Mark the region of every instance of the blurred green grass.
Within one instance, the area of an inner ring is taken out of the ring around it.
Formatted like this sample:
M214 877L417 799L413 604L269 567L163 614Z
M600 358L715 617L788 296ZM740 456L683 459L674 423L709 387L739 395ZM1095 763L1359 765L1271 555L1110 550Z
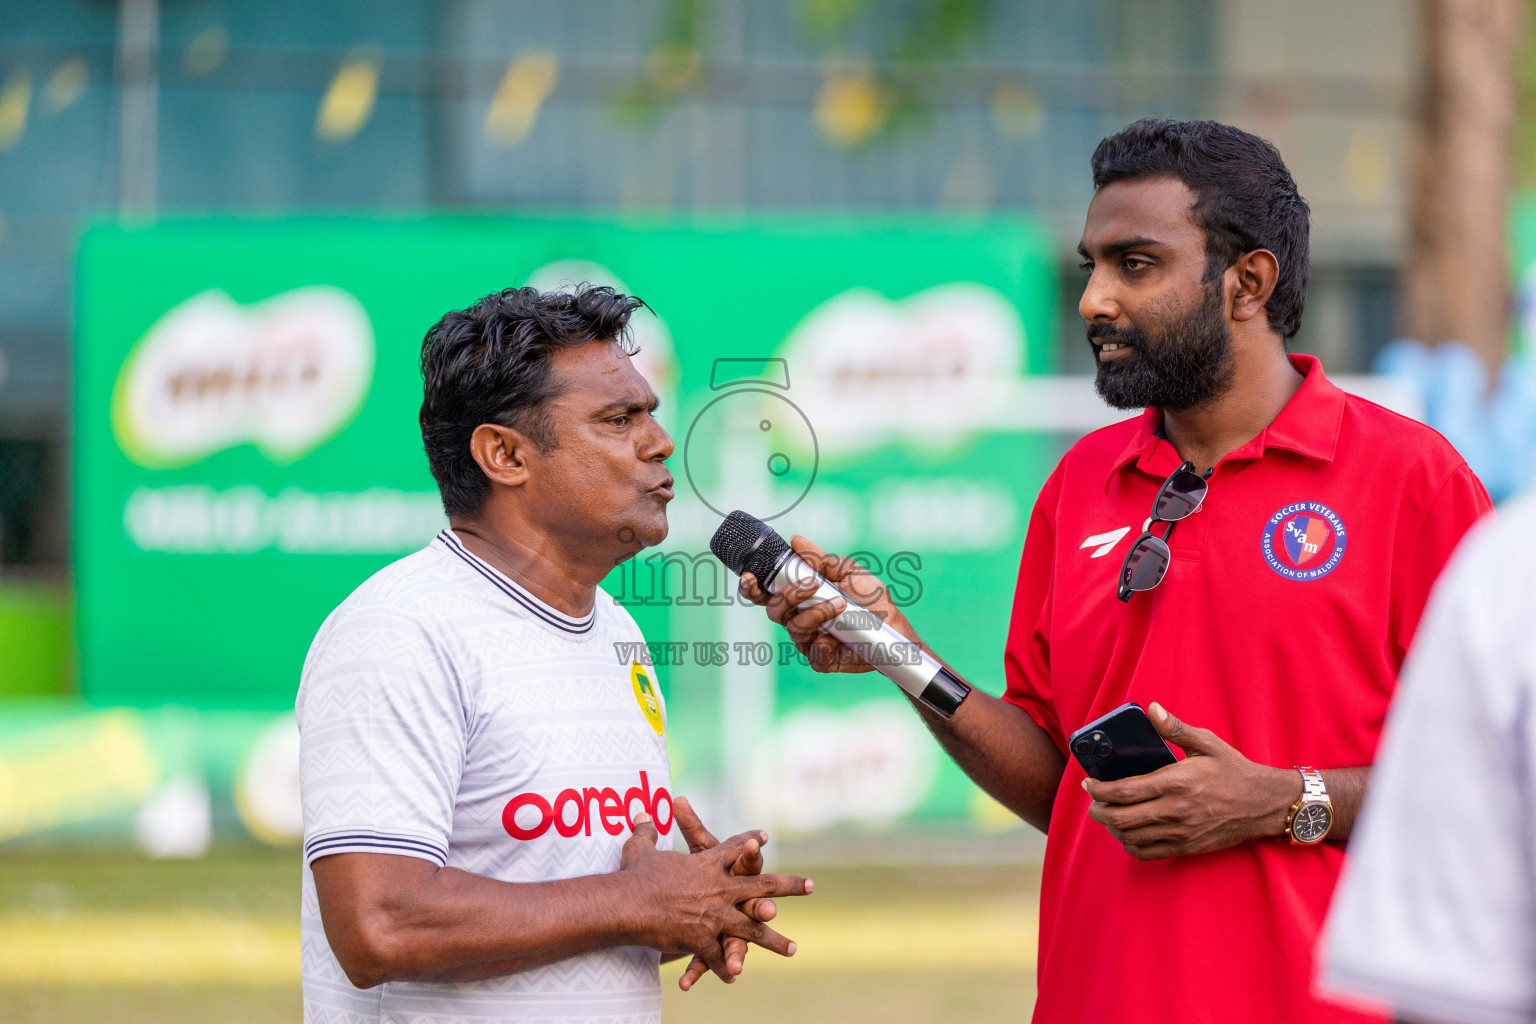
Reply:
M0 859L0 1020L10 1024L81 1024L107 1021L128 1024L274 1024L299 1020L302 1008L297 975L298 853L237 850L187 862L147 861L132 853L27 854ZM959 1019L980 1023L1026 1020L1033 1004L1039 869L1025 866L979 867L936 866L922 869L836 867L801 870L817 879L817 892L806 900L785 902L777 925L801 945L791 962L754 950L744 977L728 988L710 977L686 995L674 986L683 964L664 965L665 1019L671 1024L731 1019L739 1024L792 1020L880 1021L901 1024Z

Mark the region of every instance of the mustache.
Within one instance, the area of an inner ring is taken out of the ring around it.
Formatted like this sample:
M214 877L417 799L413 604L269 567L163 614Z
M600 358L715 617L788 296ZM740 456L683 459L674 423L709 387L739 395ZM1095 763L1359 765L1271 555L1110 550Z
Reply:
M1120 328L1108 323L1096 322L1086 325L1086 338L1091 343L1116 343L1130 346L1138 350L1144 347L1144 336L1133 327Z

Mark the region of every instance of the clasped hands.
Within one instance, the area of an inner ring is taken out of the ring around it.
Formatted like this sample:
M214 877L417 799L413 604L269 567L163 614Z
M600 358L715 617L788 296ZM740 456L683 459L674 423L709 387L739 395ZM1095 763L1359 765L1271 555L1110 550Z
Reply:
M1127 852L1144 861L1222 850L1252 838L1284 834L1288 809L1300 797L1302 786L1298 772L1254 763L1211 731L1185 724L1154 702L1149 707L1149 718L1163 738L1184 750L1185 758L1148 774L1111 782L1083 779L1083 787L1093 801L1088 812Z
M794 876L763 874L762 848L769 836L761 831L746 832L720 843L704 826L685 797L674 800L675 819L689 847L689 854L657 850L658 831L647 814L635 816L633 833L622 849L620 872L650 873L654 882L649 888L664 905L653 908L658 925L646 944L668 953L693 955L678 984L686 992L709 970L729 984L742 972L749 942L787 957L794 955L796 944L765 924L777 916L776 896L808 895L815 889L811 879Z

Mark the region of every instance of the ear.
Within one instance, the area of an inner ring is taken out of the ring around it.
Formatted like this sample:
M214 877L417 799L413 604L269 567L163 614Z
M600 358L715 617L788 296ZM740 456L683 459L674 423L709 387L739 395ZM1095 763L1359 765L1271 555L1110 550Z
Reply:
M1262 313L1277 283L1279 270L1278 261L1272 252L1264 248L1248 252L1240 257L1227 272L1235 277L1236 286L1232 299L1232 320L1249 321Z
M518 430L494 424L482 424L474 430L470 443L471 454L484 473L492 482L506 486L518 486L526 483L528 476L528 458L534 447L531 439Z

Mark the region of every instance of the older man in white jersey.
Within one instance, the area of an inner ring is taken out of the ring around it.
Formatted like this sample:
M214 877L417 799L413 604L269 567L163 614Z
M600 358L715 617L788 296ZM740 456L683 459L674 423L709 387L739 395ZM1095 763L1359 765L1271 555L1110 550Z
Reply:
M567 294L508 289L441 319L423 341L421 432L451 526L423 550L385 568L359 587L325 620L306 661L297 702L305 827L302 966L306 1022L317 1024L492 1022L649 1022L660 1020L659 959L693 953L684 988L710 969L729 982L740 971L748 940L789 956L795 945L763 923L775 915L772 897L810 893L809 879L760 874L762 833L747 833L717 845L671 788L665 742L666 714L651 667L615 660L644 639L627 611L597 586L614 565L666 537L672 441L653 417L656 397L629 360L626 323L639 301L600 287ZM670 853L669 829L677 821L693 853Z

